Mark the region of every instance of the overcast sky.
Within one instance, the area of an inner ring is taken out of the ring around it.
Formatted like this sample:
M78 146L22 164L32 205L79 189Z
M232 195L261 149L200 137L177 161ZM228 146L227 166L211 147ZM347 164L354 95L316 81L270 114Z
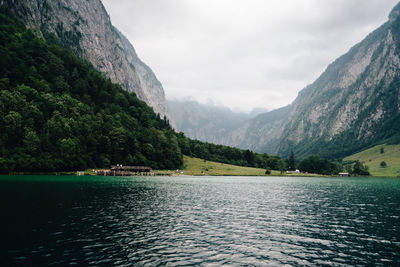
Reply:
M130 40L139 56L154 72L162 84L168 99L194 98L200 102L227 106L235 110L247 111L257 107L272 109L284 106L292 102L302 88L311 83L324 71L328 64L347 51L372 31L387 21L387 16L398 0L103 0L112 22Z

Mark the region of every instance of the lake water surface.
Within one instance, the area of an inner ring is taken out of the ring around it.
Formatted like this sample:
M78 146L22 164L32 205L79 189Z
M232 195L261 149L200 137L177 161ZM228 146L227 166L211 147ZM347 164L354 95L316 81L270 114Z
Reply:
M338 178L264 177L112 177L0 176L1 265L63 265L68 264L91 265L150 265L272 265L400 265L400 178Z

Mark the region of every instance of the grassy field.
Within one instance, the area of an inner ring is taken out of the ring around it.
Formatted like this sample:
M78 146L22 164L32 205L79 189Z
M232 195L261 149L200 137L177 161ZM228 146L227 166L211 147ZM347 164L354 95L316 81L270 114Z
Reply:
M265 169L257 168L244 167L227 164L219 163L186 156L183 157L184 163L185 168L183 170L183 174L188 175L209 175L213 176L218 175L225 175L248 176L258 176L265 175ZM272 171L272 174L278 175L281 172L276 171Z
M368 166L370 172L372 176L400 176L400 145L378 145L376 146L356 154L350 156L345 158L344 160L358 160ZM386 162L387 167L383 168L380 165L382 161ZM381 148L384 148L384 153L381 153Z
M172 175L189 175L200 176L204 175L211 176L265 176L265 169L259 168L244 167L233 165L214 162L192 157L185 156L183 157L184 163L184 169L178 172L174 171L154 171L157 172L164 173L168 173ZM316 176L318 175L294 174L282 174L278 171L271 171L271 175L276 176L280 176L282 175L287 176Z

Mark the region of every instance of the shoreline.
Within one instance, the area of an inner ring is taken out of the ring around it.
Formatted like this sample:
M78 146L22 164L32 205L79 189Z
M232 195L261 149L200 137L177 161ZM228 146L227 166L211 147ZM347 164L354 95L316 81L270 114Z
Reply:
M260 175L250 174L183 174L173 173L174 171L167 172L163 171L162 173L151 175L138 175L116 176L108 176L96 175L92 173L85 173L77 176L77 172L20 172L4 173L0 174L0 176L41 176L39 175L48 176L74 176L97 177L158 177L162 176L171 177L228 177L289 177L307 177L342 178L355 178L359 177L382 178L400 178L400 176L351 176L343 177L339 175L333 175L311 174L294 174L290 175L284 174Z

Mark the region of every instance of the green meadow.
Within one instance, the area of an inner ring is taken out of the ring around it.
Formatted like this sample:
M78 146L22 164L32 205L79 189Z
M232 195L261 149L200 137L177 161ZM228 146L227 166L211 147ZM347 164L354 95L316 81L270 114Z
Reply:
M388 176L393 177L400 176L400 145L387 145L378 145L369 149L363 151L344 158L345 161L349 161L358 160L368 166L370 172L372 176ZM381 162L386 162L386 167L381 167Z

